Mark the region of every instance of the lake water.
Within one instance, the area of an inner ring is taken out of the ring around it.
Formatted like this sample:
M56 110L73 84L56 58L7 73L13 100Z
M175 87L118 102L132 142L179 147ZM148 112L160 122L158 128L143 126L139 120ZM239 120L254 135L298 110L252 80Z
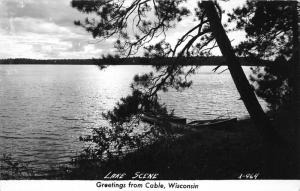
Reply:
M83 143L78 140L79 136L89 134L91 129L106 124L101 113L113 108L114 104L121 98L129 94L130 90L129 86L135 74L150 71L151 66L111 66L101 71L97 66L85 65L1 65L0 70L0 154L11 154L13 158L28 162L38 170L48 169L60 163L68 161L82 149ZM239 96L229 73L218 74L211 72L212 67L201 67L192 78L194 82L191 88L181 92L171 91L159 95L162 101L171 109L175 109L175 114L192 120L197 119L213 119L221 115L240 118L247 116L246 110ZM249 73L249 68L246 68L246 73Z

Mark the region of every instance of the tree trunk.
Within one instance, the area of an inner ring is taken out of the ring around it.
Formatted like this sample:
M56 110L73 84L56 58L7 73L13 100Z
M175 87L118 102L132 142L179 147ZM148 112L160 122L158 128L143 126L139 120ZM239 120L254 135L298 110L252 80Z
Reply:
M256 96L246 77L244 72L238 59L235 55L234 51L224 29L222 25L214 4L212 1L203 1L202 4L206 12L210 25L211 30L226 61L229 70L241 98L245 105L248 112L256 127L262 136L264 140L264 159L266 163L264 167L265 178L276 178L284 175L283 174L285 169L280 168L280 166L285 166L280 164L286 156L281 156L286 154L280 153L283 149L281 139L272 126L270 121L260 105Z
M224 29L222 25L213 2L209 1L204 1L203 5L207 13L207 17L208 17L211 29L215 37L219 47L226 61L231 75L238 91L244 103L249 114L253 120L255 124L259 129L264 137L270 140L274 139L271 135L273 130L269 120L259 103L252 88L249 83L238 59L235 55L234 51Z

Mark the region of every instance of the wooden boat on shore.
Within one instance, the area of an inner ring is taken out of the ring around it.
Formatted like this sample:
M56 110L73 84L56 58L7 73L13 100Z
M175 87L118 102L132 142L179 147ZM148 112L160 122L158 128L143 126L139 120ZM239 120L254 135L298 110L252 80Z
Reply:
M205 128L222 129L226 129L227 127L231 127L237 122L237 118L228 118L209 120L199 120L186 123L186 118L182 118L174 116L164 116L166 117L152 115L150 114L142 114L141 117L142 121L146 122L151 124L160 125L168 124L170 127L180 129L190 129L195 130Z
M148 113L146 114L142 114L141 119L146 122L153 124L163 123L165 122L178 124L183 125L185 125L187 120L185 119L187 118L183 118L175 116L164 116L148 114Z
M220 129L233 126L237 121L237 118L226 118L222 119L206 120L193 121L187 124L189 127L193 128L210 127L208 128Z

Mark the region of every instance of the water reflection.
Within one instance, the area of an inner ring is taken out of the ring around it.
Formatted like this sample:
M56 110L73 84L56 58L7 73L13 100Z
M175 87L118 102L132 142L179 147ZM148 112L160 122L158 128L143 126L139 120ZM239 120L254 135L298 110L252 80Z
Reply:
M59 163L67 161L83 148L83 143L79 142L78 137L90 133L92 128L99 127L108 123L102 118L102 112L112 109L117 101L131 92L129 86L135 74L150 71L152 67L146 66L112 66L100 71L97 66L88 66L80 65L72 66L62 65L58 66L50 65L6 65L0 67L0 153L11 153L14 158L18 158L24 161L30 161L37 168L44 169ZM209 119L224 115L241 117L248 114L240 100L229 74L225 73L218 75L211 72L212 67L202 67L193 78L194 82L193 87L183 92L172 90L164 94L160 94L160 100L166 103L170 109L175 109L175 114L190 119Z

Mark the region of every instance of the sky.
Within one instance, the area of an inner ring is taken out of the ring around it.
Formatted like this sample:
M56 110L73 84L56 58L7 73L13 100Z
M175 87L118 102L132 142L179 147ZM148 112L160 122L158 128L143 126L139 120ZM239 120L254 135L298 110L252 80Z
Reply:
M91 35L82 28L74 25L74 20L83 20L86 16L70 6L70 0L0 0L0 59L7 58L23 58L46 59L64 59L69 58L73 59L82 58L98 58L104 55L117 53L113 47L114 38L99 42L97 39L93 39ZM174 42L178 39L181 32L187 30L193 24L190 22L182 22L177 27L168 33L168 39ZM223 5L224 9L229 9L242 3L235 0ZM237 35L231 35L233 37L237 38ZM217 50L215 53L218 54Z

